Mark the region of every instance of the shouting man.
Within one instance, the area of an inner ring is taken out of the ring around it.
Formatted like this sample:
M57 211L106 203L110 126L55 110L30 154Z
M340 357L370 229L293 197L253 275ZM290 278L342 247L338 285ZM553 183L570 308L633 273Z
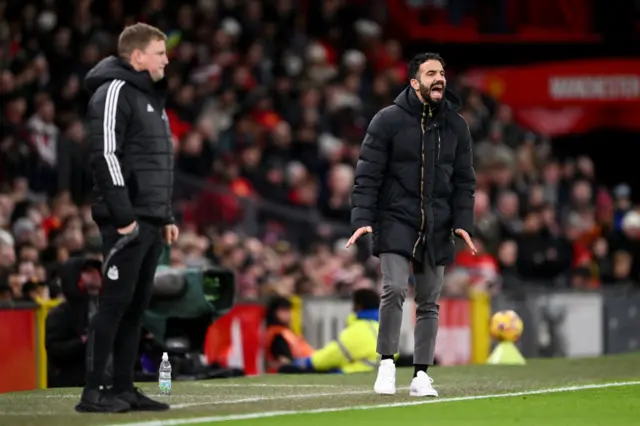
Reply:
M383 280L377 346L381 359L374 389L377 394L396 394L394 354L398 351L402 312L412 265L415 278L415 292L416 314L414 361L415 373L409 390L412 396L438 396L427 373L428 366L433 364L439 312L438 298L443 284L445 266L453 261L455 254L454 235L460 237L475 252L470 236L474 224L473 211L474 206L475 176L472 161L472 142L466 121L456 112L459 105L457 97L447 90L443 59L436 53L423 53L414 57L408 64L410 86L400 93L392 105L379 111L369 124L356 168L354 185L351 196L354 233L346 245L351 246L361 235L373 233L373 254L380 258Z

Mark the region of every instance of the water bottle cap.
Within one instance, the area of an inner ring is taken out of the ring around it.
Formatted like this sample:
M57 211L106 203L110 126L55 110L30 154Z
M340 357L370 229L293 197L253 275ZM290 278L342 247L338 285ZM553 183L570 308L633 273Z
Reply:
M162 356L162 360L164 361L168 361L168 353L166 352L164 352Z

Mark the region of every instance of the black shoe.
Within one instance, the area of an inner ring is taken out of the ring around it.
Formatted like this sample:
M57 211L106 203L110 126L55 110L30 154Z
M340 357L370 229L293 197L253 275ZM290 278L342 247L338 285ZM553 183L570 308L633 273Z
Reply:
M170 409L170 406L166 403L155 401L143 394L141 390L137 388L132 389L132 390L114 394L117 398L125 402L130 406L132 411L165 411Z
M131 407L130 404L121 399L115 397L105 390L84 389L79 403L75 406L75 410L80 413L124 413L130 411Z

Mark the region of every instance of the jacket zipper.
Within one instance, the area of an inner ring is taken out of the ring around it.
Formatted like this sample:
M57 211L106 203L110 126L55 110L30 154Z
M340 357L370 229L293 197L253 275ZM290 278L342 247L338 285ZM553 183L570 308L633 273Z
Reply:
M416 251L419 245L423 238L425 221L424 202L424 182L425 160L425 152L424 139L426 127L426 115L427 105L424 105L422 114L421 123L421 169L420 192L420 203L421 223L418 238L415 242L412 255L415 258ZM432 117L432 112L430 107L429 110L429 117Z
M440 133L438 129L437 131L437 135L438 139L437 144L437 156L436 158L438 162L439 160L441 148L441 142Z

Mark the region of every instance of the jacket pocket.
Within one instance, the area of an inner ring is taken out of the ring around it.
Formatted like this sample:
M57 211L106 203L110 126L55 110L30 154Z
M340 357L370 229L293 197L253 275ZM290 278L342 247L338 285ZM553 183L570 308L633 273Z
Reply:
M443 230L434 235L434 239L436 243L434 247L434 254L436 265L441 266L446 266L451 264L455 259L456 249L455 244L455 240L453 232L449 230L447 231Z
M450 166L444 166L436 165L435 169L435 173L434 196L441 198L447 198L451 195L453 190L451 182L452 171Z

